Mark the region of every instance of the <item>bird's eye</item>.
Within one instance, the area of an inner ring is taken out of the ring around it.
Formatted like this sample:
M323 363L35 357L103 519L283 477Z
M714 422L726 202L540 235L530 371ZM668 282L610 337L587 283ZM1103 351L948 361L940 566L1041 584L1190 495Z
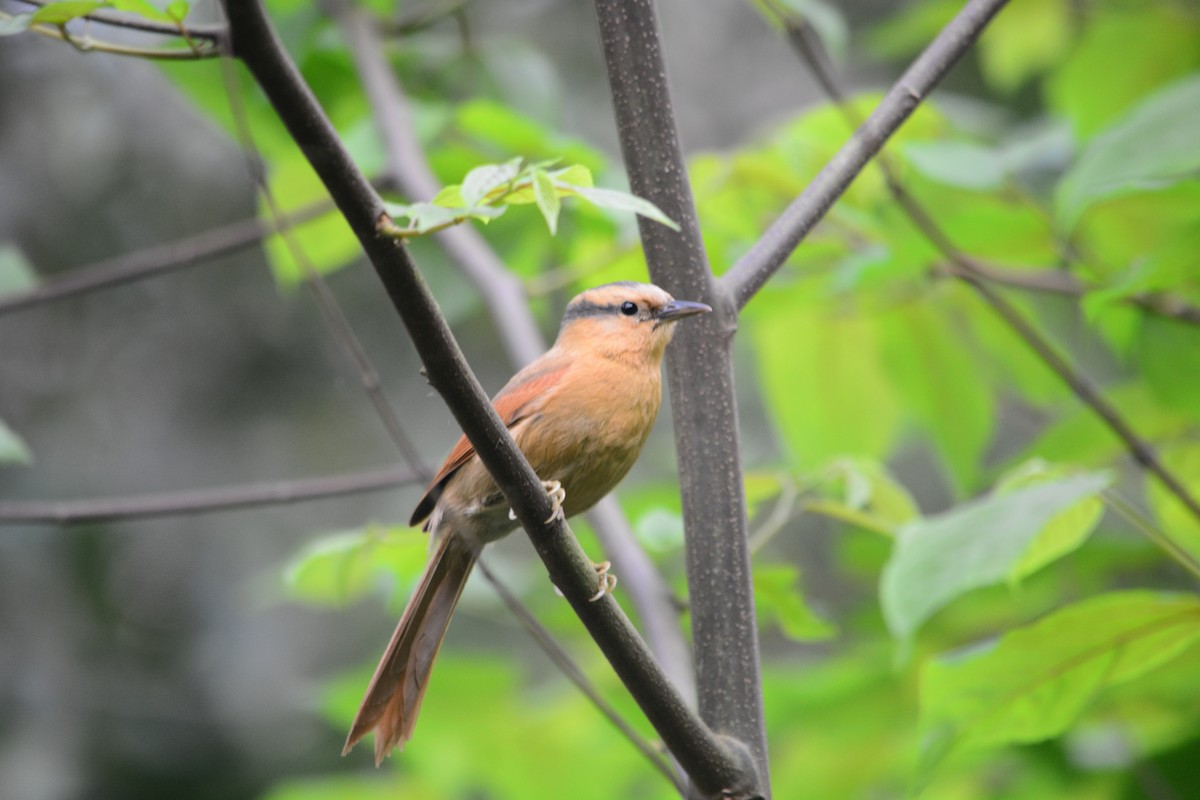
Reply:
M629 301L624 301L619 308L621 314L627 316L634 316L638 311L638 307L636 303Z

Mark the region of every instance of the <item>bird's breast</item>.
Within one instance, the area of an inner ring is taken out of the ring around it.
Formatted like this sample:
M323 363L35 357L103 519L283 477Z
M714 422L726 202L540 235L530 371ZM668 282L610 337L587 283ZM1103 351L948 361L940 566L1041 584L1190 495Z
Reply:
M578 380L566 381L520 432L517 442L542 480L560 480L566 492L565 511L568 517L585 511L615 487L633 465L655 421L661 401L661 387L658 370L632 370L619 363L606 362L594 365Z

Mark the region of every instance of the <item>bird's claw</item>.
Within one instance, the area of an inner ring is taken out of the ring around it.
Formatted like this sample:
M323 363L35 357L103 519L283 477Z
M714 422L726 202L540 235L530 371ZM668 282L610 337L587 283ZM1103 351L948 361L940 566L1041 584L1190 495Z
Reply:
M551 481L543 481L542 484L551 499L553 506L553 510L551 515L546 521L547 525L557 519L565 519L563 508L566 496L565 490L562 486L560 481L553 480Z
M618 582L617 576L610 572L612 566L610 560L592 564L597 573L598 583L597 593L589 598L589 602L593 602L597 601L606 595L614 592Z
M545 520L545 524L549 524L557 519L565 519L563 508L566 496L566 491L562 486L560 481L554 480L549 481L542 481L542 486L550 497L553 505L553 511L550 517ZM509 519L512 521L517 521L516 513L510 508L508 514Z

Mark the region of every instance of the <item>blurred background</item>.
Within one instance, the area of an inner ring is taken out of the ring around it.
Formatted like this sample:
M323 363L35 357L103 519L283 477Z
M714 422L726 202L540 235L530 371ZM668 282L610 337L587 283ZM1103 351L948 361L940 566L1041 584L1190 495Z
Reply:
M412 485L358 495L251 509L72 525L6 525L0 529L0 797L8 798L599 797L672 797L671 790L552 667L477 575L451 630L412 747L376 773L365 750L340 758L345 726L421 566L425 537L402 527L421 489ZM874 459L928 515L965 501L1026 456L1115 468L1140 498L1140 476L1061 388L958 296L947 301L969 324L925 329L933 340L962 329L977 348L931 366L907 362L891 323L861 322L934 290L924 276L936 253L898 245L879 185L864 183L782 275L739 340L740 420L756 531L772 540L759 587L778 797L903 797L917 749L914 667L895 667L873 594L888 544L882 537L792 506L814 473L838 486L878 477L874 466L828 470L838 457ZM403 465L288 251L275 239L154 278L0 314L0 421L25 444L27 463L0 463L0 503L89 499L284 481ZM244 73L209 61L166 65L92 52L28 32L0 40L0 292L55 280L89 265L254 217L262 211L249 165L262 163L279 204L295 210L322 195ZM1190 3L1013 2L1013 22L952 72L913 136L927 140L964 137L1021 161L1000 183L969 186L983 161L962 160L957 184L913 155L904 168L948 209L963 209L958 191L988 197L963 213L986 258L1067 273L1049 232L1036 230L1057 181L1087 140L1144 96L1200 66L1199 12ZM591 5L577 2L371 3L365 10L378 18L438 179L455 183L470 166L519 154L585 163L606 186L623 180ZM676 110L716 268L726 267L847 136L808 68L753 3L659 2ZM1200 797L1200 788L1166 767L1135 769L1193 739L1188 717L1152 751L1111 740L1045 744L961 761L929 797ZM1196 328L1120 331L1125 317L1081 314L1078 296L1024 297L1023 305L1099 383L1137 395L1125 408L1163 437L1191 443L1199 416L1188 363L1143 368L1142 358L1191 351ZM337 221L303 227L300 240L354 327L409 435L431 465L440 461L459 431L431 387L375 276ZM516 209L482 231L525 285L545 337L552 338L564 303L583 285L645 276L631 219L580 206L564 212L563 230L552 240L531 209ZM1001 587L938 626L922 653L1003 629L1091 586L1185 586L1183 576L1121 522L1106 518L1088 561L1018 590ZM959 4L864 0L784 5L810 19L848 92L884 90ZM368 174L379 174L385 160L342 33L324 5L268 2L286 43ZM636 532L682 597L682 548L669 411L667 406L636 470L617 492ZM411 248L487 391L496 391L512 371L478 294L437 247L420 240ZM523 536L499 544L488 561L558 635L619 709L637 715L549 583ZM1124 62L1124 100L1105 115L1071 105L1068 80L1125 48L1148 57ZM1194 179L1145 202L1194 231ZM230 123L228 89L239 95L259 152L250 154ZM927 400L942 385L953 399L972 364L981 375L963 403ZM1123 251L1097 279L1109 289L1137 258ZM199 1L187 22L216 22L215 3ZM121 41L136 35L92 25L89 35ZM1197 694L1166 698L1200 716ZM600 548L581 521L587 551ZM867 346L872 367L853 366Z

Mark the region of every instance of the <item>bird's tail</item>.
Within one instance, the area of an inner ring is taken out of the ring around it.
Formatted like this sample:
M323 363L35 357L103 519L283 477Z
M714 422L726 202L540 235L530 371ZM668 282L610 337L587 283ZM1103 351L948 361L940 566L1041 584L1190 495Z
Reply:
M450 531L444 531L414 593L410 599L371 681L351 728L343 752L343 756L368 732L375 730L375 758L377 767L394 747L402 747L412 734L434 660L444 637L452 615L478 555L478 549Z

